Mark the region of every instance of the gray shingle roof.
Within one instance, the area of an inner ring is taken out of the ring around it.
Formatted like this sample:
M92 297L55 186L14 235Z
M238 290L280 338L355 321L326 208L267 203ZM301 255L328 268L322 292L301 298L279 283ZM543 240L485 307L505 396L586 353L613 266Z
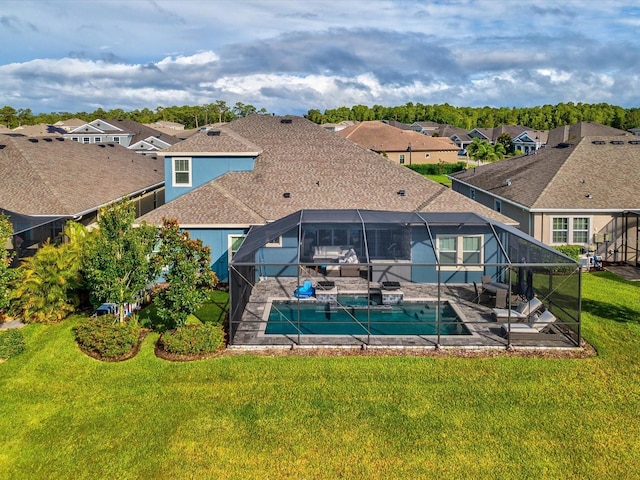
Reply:
M227 124L226 129L261 149L262 153L256 158L254 170L250 172L230 172L164 205L140 218L150 223L160 223L162 217L176 217L181 225L258 224L277 219L301 209L361 209L403 211L439 211L474 212L500 221L514 223L510 219L408 169L392 162L303 118L287 117L292 123L281 123L282 117L253 115ZM204 135L192 142L191 150L195 144L207 152L223 152L230 138ZM180 152L183 148L178 144L171 149ZM230 151L237 152L237 147L231 144ZM284 197L285 192L289 193L289 198ZM398 194L403 189L405 196Z
M164 167L162 159L141 155L115 144L85 145L61 138L38 139L0 135L0 177L3 183L0 192L0 208L27 215L74 215L100 206L127 195L164 182Z
M585 136L573 144L567 144L563 147L545 147L536 154L511 158L456 174L455 178L476 187L533 209L636 209L640 207L640 198L637 193L640 182L640 145L631 143L640 140L633 136L624 137L614 136Z
M555 146L560 143L569 142L576 142L581 138L588 136L600 136L623 135L629 135L629 132L600 124L591 122L579 122L572 125L561 126L549 131L547 142L547 146Z

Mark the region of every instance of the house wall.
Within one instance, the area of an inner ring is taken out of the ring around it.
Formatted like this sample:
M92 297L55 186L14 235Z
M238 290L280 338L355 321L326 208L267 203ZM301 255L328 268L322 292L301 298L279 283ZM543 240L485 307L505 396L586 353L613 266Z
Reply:
M457 150L452 151L414 151L410 154L408 151L396 152L385 152L389 160L397 164L401 164L400 155L404 155L404 165L417 164L436 164L441 162L446 163L456 163L459 161L458 157Z
M229 277L229 235L245 235L249 229L191 229L184 229L189 232L191 238L202 240L203 244L209 246L211 250L211 255L212 261L211 268L217 276L220 281L227 282Z
M230 171L250 171L254 169L255 157L202 157L174 155L165 157L165 193L166 203ZM188 186L175 186L173 176L174 172L173 165L173 158L191 158L191 184Z

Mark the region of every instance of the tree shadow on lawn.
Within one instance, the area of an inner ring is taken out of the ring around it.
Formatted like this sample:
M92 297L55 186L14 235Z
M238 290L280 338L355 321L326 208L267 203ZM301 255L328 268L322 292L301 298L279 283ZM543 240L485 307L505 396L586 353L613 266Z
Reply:
M640 317L639 312L635 309L624 306L603 302L586 299L582 299L582 311L599 317L613 320L618 322L629 323L640 323Z

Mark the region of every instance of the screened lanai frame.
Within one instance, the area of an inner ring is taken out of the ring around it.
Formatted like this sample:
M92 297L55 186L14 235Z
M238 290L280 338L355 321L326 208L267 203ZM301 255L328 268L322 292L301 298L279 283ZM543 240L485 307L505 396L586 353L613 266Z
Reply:
M392 212L350 209L346 210L302 210L265 225L251 228L230 263L229 281L231 301L229 320L229 341L231 345L261 344L280 345L351 344L376 345L420 344L437 346L458 345L482 346L492 344L543 346L579 346L581 342L580 320L581 270L577 262L513 227L473 213ZM318 285L324 280L340 282L340 287L360 285L366 295L366 320L360 323L365 334L346 337L342 335L327 336L304 333L299 327L305 320L299 307L296 322L298 329L294 334L266 335L265 324L269 322L264 312L270 308L268 298L254 301L252 295L261 285L274 284L296 305L308 304L309 299L293 297L295 287L304 285L306 280ZM433 298L436 310L433 335L388 335L375 335L369 327L373 307L370 297L372 291L379 292L380 285L396 282L415 296ZM488 277L507 288L507 311L525 299L523 288L525 272L531 276L531 290L556 317L553 327L554 335L532 335L531 339L512 336L510 327L503 339L496 334L502 322L509 324L519 321L509 313L503 321L490 323L491 308L482 304L482 277ZM473 316L462 321L474 331L467 337L451 337L443 333L442 309L446 300L466 309ZM339 270L339 278L327 277ZM342 275L349 269L350 277Z

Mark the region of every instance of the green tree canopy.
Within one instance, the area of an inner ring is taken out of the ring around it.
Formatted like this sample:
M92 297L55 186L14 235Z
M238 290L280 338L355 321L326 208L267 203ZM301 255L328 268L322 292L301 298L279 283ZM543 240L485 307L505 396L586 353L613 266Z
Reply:
M2 312L8 307L9 303L10 284L15 277L15 270L10 268L13 256L13 254L6 248L8 245L12 237L13 227L6 215L0 213L0 312Z
M119 321L124 321L124 304L135 302L137 297L156 276L150 260L157 237L157 228L145 225L133 229L133 222L135 218L135 207L127 198L111 206L100 209L98 219L99 229L97 237L89 246L85 260L85 274L90 293L96 303L114 303L119 305Z

